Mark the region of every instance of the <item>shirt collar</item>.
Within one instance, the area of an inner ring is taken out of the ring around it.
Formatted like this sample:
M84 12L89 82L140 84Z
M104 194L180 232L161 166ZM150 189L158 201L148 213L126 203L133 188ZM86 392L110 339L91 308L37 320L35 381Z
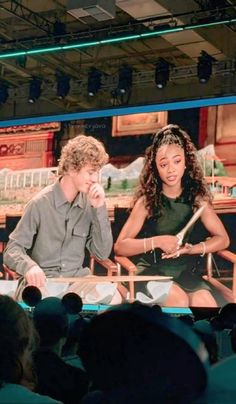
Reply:
M55 204L56 208L58 208L63 205L67 203L69 203L64 194L61 188L59 179L55 182L54 187L54 192ZM77 207L83 208L85 205L85 196L84 194L80 192L76 197L74 201L73 206L79 206Z

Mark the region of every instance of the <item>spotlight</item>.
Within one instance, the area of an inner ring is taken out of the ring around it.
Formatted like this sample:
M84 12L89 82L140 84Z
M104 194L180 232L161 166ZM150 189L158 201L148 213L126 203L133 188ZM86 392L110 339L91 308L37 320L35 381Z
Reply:
M156 86L160 89L164 88L166 85L169 79L170 71L170 64L165 59L161 58L159 58L156 64L155 75L155 80Z
M40 78L35 77L30 81L29 90L29 94L28 101L29 103L33 103L40 97L41 93L41 86L42 82Z
M91 68L88 75L88 79L87 88L89 96L93 96L99 91L101 87L101 83L102 73L98 70L95 68Z
M18 56L16 59L16 65L24 69L26 68L27 60L27 56L25 55L20 55L22 56Z
M66 35L66 24L65 24L59 20L56 20L53 25L53 35L58 37L62 37L62 36Z
M206 53L208 52L202 51L201 50L201 54L198 58L197 70L197 74L199 79L199 82L204 84L205 83L209 80L212 73L212 62L216 60L211 56Z
M118 89L121 94L125 94L128 90L129 91L132 86L132 77L133 71L132 67L128 66L129 65L124 65L119 69L118 88Z
M65 98L68 94L70 90L70 77L65 75L56 75L57 83L57 95L59 99L61 99Z
M8 87L6 83L2 82L0 82L0 105L4 104L7 100L9 95L8 92Z

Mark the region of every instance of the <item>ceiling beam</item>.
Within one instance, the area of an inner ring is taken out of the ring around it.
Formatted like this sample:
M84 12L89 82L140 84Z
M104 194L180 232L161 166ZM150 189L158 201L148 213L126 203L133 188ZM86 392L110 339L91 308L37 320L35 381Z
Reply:
M51 34L53 25L50 21L43 17L39 14L34 12L22 4L15 0L10 0L10 1L2 3L1 4L1 9L2 9L15 16L22 20L26 23L31 25L44 32L48 34Z

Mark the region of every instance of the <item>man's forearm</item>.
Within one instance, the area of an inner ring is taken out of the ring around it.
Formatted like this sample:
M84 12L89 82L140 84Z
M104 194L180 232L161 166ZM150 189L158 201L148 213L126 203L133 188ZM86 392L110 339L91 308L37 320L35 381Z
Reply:
M21 275L24 275L31 268L35 265L37 265L37 263L30 258L27 254L24 248L19 246L15 240L9 240L9 241L5 250L3 254L3 261L8 267Z
M101 259L105 259L110 255L113 244L113 240L110 223L106 207L104 206L93 210L92 214L93 216L92 223L91 236L87 246L90 252L98 258Z

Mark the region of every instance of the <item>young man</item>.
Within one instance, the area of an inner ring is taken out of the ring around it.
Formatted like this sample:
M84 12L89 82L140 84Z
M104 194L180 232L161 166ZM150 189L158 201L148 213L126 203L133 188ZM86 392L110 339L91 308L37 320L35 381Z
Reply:
M28 284L41 288L45 285L46 277L78 277L88 273L82 267L85 255L86 246L90 253L101 259L107 258L111 251L113 240L108 216L105 204L105 194L103 188L99 183L99 172L102 166L108 162L108 156L102 144L94 138L89 136L79 135L67 143L63 148L59 165L59 178L54 184L46 187L30 200L26 206L24 213L16 228L10 235L8 244L4 253L4 263L9 267L24 277Z

